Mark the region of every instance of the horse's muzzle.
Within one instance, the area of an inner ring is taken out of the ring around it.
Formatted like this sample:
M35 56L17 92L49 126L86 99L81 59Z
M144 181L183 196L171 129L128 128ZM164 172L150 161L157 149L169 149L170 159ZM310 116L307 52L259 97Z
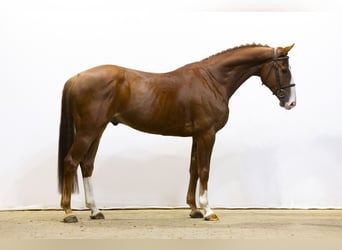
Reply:
M293 101L289 102L280 102L280 106L286 109L286 110L290 110L296 106L296 101Z

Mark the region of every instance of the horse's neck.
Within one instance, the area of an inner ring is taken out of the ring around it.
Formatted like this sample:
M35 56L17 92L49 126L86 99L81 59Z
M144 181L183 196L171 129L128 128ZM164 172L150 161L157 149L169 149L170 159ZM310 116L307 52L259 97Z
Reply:
M218 83L226 86L228 98L250 77L254 75L259 75L262 66L264 62L273 57L273 48L265 47L258 47L252 48L241 49L238 51L227 52L227 54L221 54L207 62L207 68L214 77Z

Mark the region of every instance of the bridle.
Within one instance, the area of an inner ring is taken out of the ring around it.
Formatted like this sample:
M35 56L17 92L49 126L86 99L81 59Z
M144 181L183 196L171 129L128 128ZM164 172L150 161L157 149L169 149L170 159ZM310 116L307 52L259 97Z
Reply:
M267 82L268 78L269 78L273 68L275 69L276 83L277 81L278 87L273 91L272 89L273 94L277 96L280 99L284 98L286 96L286 92L285 89L290 88L295 86L295 84L290 84L282 85L281 83L280 74L279 70L280 71L278 62L283 60L287 60L289 57L290 56L285 56L277 57L277 48L274 48L274 58L271 60L273 61L272 64L273 67L271 67L265 79L265 82Z

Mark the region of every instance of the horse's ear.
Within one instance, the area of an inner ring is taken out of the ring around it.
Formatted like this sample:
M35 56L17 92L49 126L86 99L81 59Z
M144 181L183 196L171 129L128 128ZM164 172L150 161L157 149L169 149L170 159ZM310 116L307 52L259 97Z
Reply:
M295 44L293 44L284 48L283 47L283 52L286 56L291 49L292 49Z

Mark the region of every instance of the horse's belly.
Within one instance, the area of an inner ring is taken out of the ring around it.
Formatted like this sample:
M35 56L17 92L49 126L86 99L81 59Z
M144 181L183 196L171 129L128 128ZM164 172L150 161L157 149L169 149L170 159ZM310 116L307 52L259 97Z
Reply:
M177 117L170 115L169 117L165 116L160 117L156 116L146 116L142 113L134 115L129 115L125 114L123 115L119 113L114 116L112 122L116 124L121 123L140 131L148 133L155 134L174 136L191 136L194 131L194 127L192 122L188 121L184 121L184 118L177 119Z

